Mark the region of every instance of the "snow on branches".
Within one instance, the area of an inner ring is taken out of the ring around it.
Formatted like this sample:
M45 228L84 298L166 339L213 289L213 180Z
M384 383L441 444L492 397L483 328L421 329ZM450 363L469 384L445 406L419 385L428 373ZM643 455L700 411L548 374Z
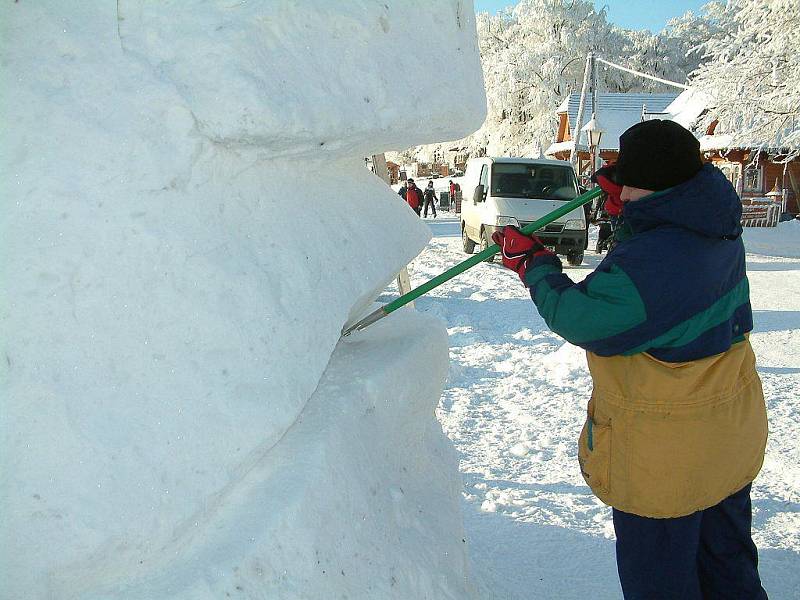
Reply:
M727 8L716 15L719 21L716 32L702 46L709 60L692 73L690 84L710 98L705 120L718 120L717 133L728 133L732 137L731 146L761 148L780 160L787 160L800 156L800 0L729 0Z
M422 161L428 160L436 150L458 146L465 149L469 155L508 155L535 156L555 139L557 120L555 110L568 94L580 90L587 52L591 51L606 59L674 81L685 81L687 74L699 66L701 55L696 47L707 40L714 26L711 20L690 13L672 22L660 33L624 30L608 22L605 8L597 10L593 2L585 0L522 0L513 8L508 8L494 16L484 12L477 16L477 26L488 105L488 117L479 131L459 142L423 147L413 152ZM661 85L616 70L599 68L598 83L600 91L620 92L667 91Z

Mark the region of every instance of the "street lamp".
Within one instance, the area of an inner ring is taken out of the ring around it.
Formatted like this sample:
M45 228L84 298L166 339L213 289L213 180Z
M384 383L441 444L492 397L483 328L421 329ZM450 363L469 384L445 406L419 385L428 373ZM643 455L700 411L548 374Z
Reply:
M594 112L593 111L592 117L588 123L581 128L581 130L587 133L590 150L592 165L591 171L593 175L597 168L597 154L602 136L605 131L601 126Z

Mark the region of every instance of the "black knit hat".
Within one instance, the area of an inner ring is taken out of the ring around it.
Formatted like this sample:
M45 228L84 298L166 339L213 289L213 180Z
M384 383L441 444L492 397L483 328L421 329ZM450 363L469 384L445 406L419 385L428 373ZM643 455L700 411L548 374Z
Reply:
M621 185L656 191L667 189L689 180L702 168L703 162L700 152L700 142L687 130L675 122L666 120L648 120L632 126L621 135L619 156L616 164L617 180Z

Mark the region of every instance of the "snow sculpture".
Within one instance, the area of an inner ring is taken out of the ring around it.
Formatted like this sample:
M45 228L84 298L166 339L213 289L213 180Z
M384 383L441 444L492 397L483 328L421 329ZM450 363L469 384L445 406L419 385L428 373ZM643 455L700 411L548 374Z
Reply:
M446 372L446 340L440 325L410 311L371 334L337 345L342 324L367 306L382 288L426 243L428 232L398 198L363 168L362 156L371 152L462 136L479 126L485 112L472 5L462 0L236 2L185 0L68 3L44 0L0 6L3 126L0 149L2 272L0 291L0 428L0 521L2 598L200 598L465 597L464 554L459 528L455 463L431 414ZM427 23L437 30L410 51L407 40L422 38Z

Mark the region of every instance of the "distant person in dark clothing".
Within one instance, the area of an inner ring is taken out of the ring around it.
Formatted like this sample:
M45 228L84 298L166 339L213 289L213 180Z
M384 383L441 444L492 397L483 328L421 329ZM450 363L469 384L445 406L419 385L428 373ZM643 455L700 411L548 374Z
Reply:
M433 218L437 217L436 209L435 206L436 196L432 181L429 181L425 190L424 195L424 212L423 216L427 218L428 210L429 205L433 214Z
M624 187L616 182L616 167L613 165L607 165L598 170L592 177L591 181L598 184L602 188L605 193L606 198L603 207L606 213L612 218L620 221L623 209L623 203L620 196L623 188Z
M598 205L595 216L596 220L600 221L596 253L600 254L603 249L611 249L614 244L614 236L622 223L623 204L621 197L623 186L616 182L616 167L612 165L606 165L592 175L591 181L598 184L604 191L603 197L598 200Z
M411 208L415 211L418 216L420 216L423 203L423 195L421 190L417 188L413 179L409 178L407 182L407 189L404 198Z
M398 194L404 199L402 200L406 200L407 186L407 182L403 181L400 188L399 187Z

